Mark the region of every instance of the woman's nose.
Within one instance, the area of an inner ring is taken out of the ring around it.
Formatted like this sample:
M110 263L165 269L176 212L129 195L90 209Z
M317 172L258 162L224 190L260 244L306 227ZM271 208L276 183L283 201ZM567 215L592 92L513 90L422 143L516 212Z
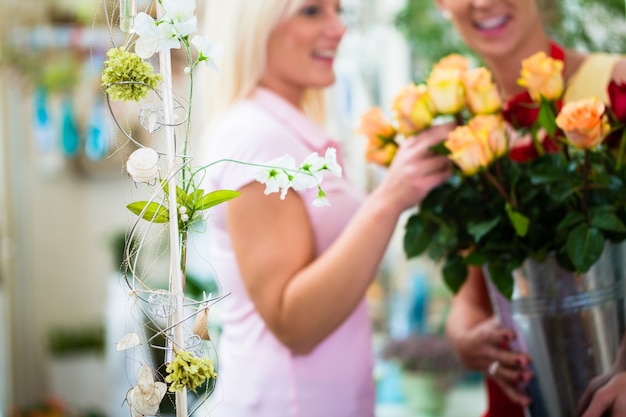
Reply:
M346 31L346 26L343 21L341 15L335 11L330 17L328 26L326 30L327 35L332 38L342 38Z

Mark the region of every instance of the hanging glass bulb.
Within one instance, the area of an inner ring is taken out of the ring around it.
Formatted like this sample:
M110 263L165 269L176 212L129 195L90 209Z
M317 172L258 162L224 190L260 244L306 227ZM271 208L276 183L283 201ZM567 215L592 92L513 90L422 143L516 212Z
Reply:
M131 33L133 30L133 20L136 14L136 7L135 0L120 0L120 28L123 32L127 33Z

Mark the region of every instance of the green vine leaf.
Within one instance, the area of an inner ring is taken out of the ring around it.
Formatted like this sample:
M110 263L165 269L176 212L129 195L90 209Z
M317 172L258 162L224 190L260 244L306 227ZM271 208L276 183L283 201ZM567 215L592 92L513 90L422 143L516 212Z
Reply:
M164 206L158 203L154 202L140 201L131 203L126 206L130 211L148 221L156 223L167 223L169 220L169 210ZM145 207L146 208L145 213L141 214Z
M209 193L200 198L195 204L194 210L204 210L220 204L224 202L228 201L240 195L240 192L232 190L218 190Z

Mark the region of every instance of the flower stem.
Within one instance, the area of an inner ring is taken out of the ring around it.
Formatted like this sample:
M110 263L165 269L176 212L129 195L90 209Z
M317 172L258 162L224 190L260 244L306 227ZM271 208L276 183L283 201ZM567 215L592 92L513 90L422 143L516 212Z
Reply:
M511 205L511 207L515 208L515 205L514 205L506 191L497 179L487 170L484 171L486 179L491 183L491 185L495 188L505 201L507 203Z
M618 171L621 169L624 158L624 155L626 151L626 126L625 126L622 132L619 150L617 161L616 168Z
M588 210L587 203L589 191L589 170L590 166L589 159L589 150L585 150L584 156L583 173L583 196L581 204L582 204L582 213L588 221Z
M545 150L542 143L540 143L540 142L537 135L538 132L536 128L533 128L531 132L531 137L536 150L537 150L538 155L543 155L545 154Z

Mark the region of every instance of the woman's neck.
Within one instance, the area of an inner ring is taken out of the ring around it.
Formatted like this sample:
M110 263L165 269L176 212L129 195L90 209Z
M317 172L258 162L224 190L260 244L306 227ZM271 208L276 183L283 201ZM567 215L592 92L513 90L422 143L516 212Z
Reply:
M522 60L523 60L540 51L542 51L549 55L550 49L550 38L544 37L535 42L528 42L521 48L506 56L487 56L483 57L485 64L490 70L504 100L506 100L524 91L523 87L519 86L518 81L520 74Z

